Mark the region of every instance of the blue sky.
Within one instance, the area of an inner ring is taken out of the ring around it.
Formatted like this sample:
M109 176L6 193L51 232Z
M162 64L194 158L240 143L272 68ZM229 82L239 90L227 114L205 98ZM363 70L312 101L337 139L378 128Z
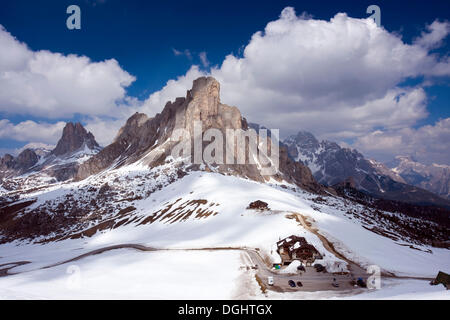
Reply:
M199 66L199 72L209 72L211 67L220 67L227 55L232 54L236 57L242 57L244 48L248 45L254 33L264 29L269 22L277 20L285 7L293 7L298 15L305 11L315 19L329 21L339 12L344 12L351 18L367 18L366 9L371 4L380 5L382 16L382 25L389 33L400 35L403 42L410 45L423 32L425 27L436 20L443 21L449 20L450 2L446 1L302 1L229 1L225 2L203 1L129 1L107 0L37 1L16 0L1 2L0 25L19 41L25 43L31 51L48 50L53 53L72 54L89 57L92 62L101 62L111 58L117 60L121 69L135 77L135 81L124 87L128 98L136 98L140 101L146 100L152 93L162 89L169 80L186 74L194 64ZM437 121L450 117L448 104L450 100L448 76L427 78L412 76L395 86L421 86L427 95L426 116L417 117L404 125L415 130L427 125L435 125ZM17 112L1 109L0 118L6 119L13 125L29 120L54 124L60 121L86 120L86 114L69 113L55 118L42 113ZM82 13L82 30L68 30L65 25L67 7L72 4L80 5ZM345 136L341 129L340 134L313 130L316 135L352 145L362 134ZM18 148L31 141L19 141L7 135L0 140L0 148L4 150ZM439 47L431 49L429 54L444 57L449 54L449 42L447 38ZM201 52L205 53L210 65L203 65L199 56ZM378 152L367 150L374 155L378 156ZM174 52L184 53L189 51L189 55ZM424 85L425 80L430 84ZM393 127L388 130L399 129ZM378 128L373 126L372 131Z

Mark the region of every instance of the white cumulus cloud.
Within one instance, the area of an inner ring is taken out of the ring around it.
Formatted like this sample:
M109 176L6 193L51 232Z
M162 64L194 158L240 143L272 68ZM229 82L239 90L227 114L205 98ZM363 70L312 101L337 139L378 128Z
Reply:
M97 62L93 62L85 56L67 55L45 51L32 51L25 44L18 41L0 25L0 111L6 114L24 114L49 118L70 117L75 114L94 115L102 115L116 113L121 100L126 97L126 88L136 79L121 68L117 61L113 59Z
M25 121L15 124L6 119L0 119L0 139L12 139L12 140L25 142L30 141L35 141L43 143L54 144L58 141L62 134L63 129L66 123L67 122L60 121L55 123L37 122L30 120Z
M125 89L134 79L113 60L95 63L85 57L65 56L44 51L33 52L4 30L0 30L0 45L6 45L14 54L0 53L0 108L14 108L16 112L41 115L50 113L54 115L80 113L86 116L87 126L104 146L114 138L113 134L131 113L138 111L153 116L162 110L166 102L184 95L198 76L213 75L221 84L222 102L238 107L247 119L270 128L280 128L283 137L301 130L309 130L323 139L356 141L354 145L365 151L374 153L385 145L385 156L419 148L419 141L432 141L424 137L444 126L446 121L428 127L413 129L418 121L428 116L427 106L428 100L424 87L436 77L448 77L450 73L450 60L448 56L440 56L432 51L442 45L449 33L449 23L436 21L425 27L424 31L411 43L404 42L400 36L376 25L372 19L357 19L340 12L329 20L318 20L305 13L298 16L293 8L287 6L277 20L268 23L264 29L254 34L240 56L228 55L220 66L212 67L210 72L203 71L197 66L192 66L185 74L167 82L161 90L153 93L144 101L126 102L127 108L117 107L117 101L127 100ZM425 82L414 86L405 86L404 81L424 76ZM437 155L432 146L426 146L419 152ZM175 55L191 55L190 51L172 50ZM208 63L206 53L201 58L204 66ZM398 145L409 145L402 149Z
M412 155L421 162L428 164L434 163L446 164L450 164L449 160L450 150L450 118L446 118L438 121L433 125L425 125L417 129L411 128L402 128L397 130L383 131L375 131L358 139L355 144L358 149L372 155L376 156L381 159L390 160L393 155Z
M330 21L314 19L306 14L297 17L294 8L286 7L278 19L267 24L264 30L255 33L244 50L243 57L228 55L219 67L212 68L208 75L214 76L221 84L222 102L237 106L248 120L259 123L271 128L280 128L283 136L302 130L310 130L320 137L335 140L351 138L356 139L369 135L377 130L390 131L408 128L428 116L427 107L428 98L424 89L425 84L407 87L403 85L404 81L425 76L427 84L433 77L450 76L450 60L446 57L440 57L429 50L440 45L448 34L449 22L434 22L411 44L404 42L400 36L376 25L372 19L358 19L349 17L344 13L337 13ZM161 110L165 101L181 96L189 89L194 78L203 74L195 65L183 76L171 81L161 90L152 94L145 104L145 110L151 115Z

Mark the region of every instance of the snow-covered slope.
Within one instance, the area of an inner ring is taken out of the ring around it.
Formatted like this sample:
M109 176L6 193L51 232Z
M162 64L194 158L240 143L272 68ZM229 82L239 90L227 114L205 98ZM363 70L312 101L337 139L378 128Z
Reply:
M124 295L106 294L107 290L101 291L94 284L103 287L109 278L99 277L104 269L113 274L134 273L147 264L155 263L155 268L148 276L143 270L141 280L163 286L161 298L189 298L185 295L169 294L171 283L167 289L162 282L168 281L173 277L189 278L198 284L192 288L192 281L177 281L178 285L188 288L194 298L201 298L209 287L201 274L206 271L212 278L218 276L216 285L222 285L227 289L214 298L231 298L242 292L242 274L236 271L239 266L237 252L217 253L208 258L204 252L172 254L149 256L144 254L117 251L87 257L78 261L43 270L39 269L112 245L139 244L161 249L239 248L259 248L263 257L273 259L274 245L278 239L293 235L303 236L332 262L343 262L324 248L317 236L305 229L288 214L294 212L301 213L346 257L365 266L376 264L384 270L401 275L433 277L439 270L449 271L450 254L448 250L429 247L415 244L412 249L409 242L391 239L366 229L368 225L374 226L377 222L360 220L353 215L349 217L348 211L364 213L367 209L334 197L317 197L292 186L270 185L216 173L194 172L150 194L147 198L132 201L133 212L115 221L115 225L83 237L40 243L17 241L0 245L0 265L21 261L32 262L9 269L11 273L29 271L18 275L0 279L0 296L33 298L53 285L57 288L44 297L54 297L66 287L67 268L74 264L85 271L84 280L92 278L91 289L82 292L70 291L59 297L78 297L93 298L95 293L114 298ZM62 196L74 188L76 184L90 184L93 180L45 189L32 194L42 203L58 194ZM135 178L143 173L138 166L120 168L120 173L139 185L141 180ZM245 209L250 202L259 199L268 203L272 211L260 212ZM167 269L164 264L176 259L180 266L186 265L185 277L174 269ZM141 297L156 298L157 291L141 289ZM156 277L157 271L165 268L167 276ZM118 276L116 286L121 287L120 282L130 278ZM119 172L114 170L109 173L111 181ZM197 261L208 261L215 266L198 264ZM145 188L134 188L145 194ZM197 270L192 275L188 275L191 269ZM102 175L102 181L109 179Z
M247 247L260 248L268 257L277 240L292 235L304 236L322 252L326 251L315 235L305 230L295 220L285 217L294 212L309 217L316 227L346 257L363 265L377 264L385 270L399 274L432 277L438 270L448 268L450 257L449 250L424 246L403 234L395 236L401 230L377 216L371 217L370 209L333 197L317 197L292 186L270 185L216 173L194 172L164 187L162 180L154 182L162 189L150 193L148 197L142 198L151 186L141 186L142 167L134 166L119 169L123 179L131 181L135 186L135 199L116 204L115 212L107 213L97 220L84 217L89 223L81 225L75 230L69 228L55 241L56 232L35 239L44 243L27 245L27 241L17 241L1 245L2 256L0 264L12 261L30 261L34 263L22 266L18 270L40 267L73 257L75 247L77 255L106 246L128 243L138 243L157 248L200 248L223 247ZM81 184L92 186L96 176L89 180L40 190L29 195L37 200L30 209L53 199L71 194L76 198L75 187L83 191ZM254 200L264 200L273 211L262 213L244 209ZM107 177L102 176L101 181L110 180L112 188L119 172L113 169ZM412 220L397 214L400 219ZM383 236L381 230L385 232L390 237ZM395 214L384 213L388 217ZM372 229L378 233L367 230Z

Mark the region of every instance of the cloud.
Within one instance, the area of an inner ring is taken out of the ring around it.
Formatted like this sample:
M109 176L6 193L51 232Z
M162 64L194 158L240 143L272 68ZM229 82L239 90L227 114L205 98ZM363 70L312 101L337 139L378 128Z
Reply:
M187 90L191 89L193 81L199 77L207 75L205 73L199 70L198 66L192 66L185 75L181 76L174 80L169 80L163 88L159 91L153 93L149 97L143 104L139 111L147 114L153 117L156 113L161 112L166 103L173 100L177 97L186 97Z
M395 155L412 155L421 162L428 164L434 163L446 164L450 165L449 157L450 151L450 118L446 118L438 121L433 125L429 125L423 126L417 129L409 128L387 131L375 131L365 136L359 138L354 145L359 149L369 154L381 159L388 160L392 159Z
M221 84L222 102L238 107L246 118L271 128L280 128L283 136L303 130L310 130L321 138L355 140L379 130L392 132L404 128L409 128L428 116L427 108L428 98L423 88L436 77L448 77L450 73L450 60L429 51L439 46L448 34L448 22L434 22L411 44L403 42L401 36L378 27L372 19L358 19L349 17L344 13L338 13L328 21L315 19L305 13L298 17L292 7L284 8L278 19L267 24L264 30L254 33L244 50L242 57L228 55L220 66L212 68L208 75L214 76ZM153 94L145 105L150 115L160 111L164 105L163 101L182 95L191 85L192 75L202 75L195 65L183 76L170 82L161 90ZM404 87L405 80L424 77L424 84L412 87Z
M126 120L131 114L127 115L129 116L112 119L92 118L87 120L86 123L85 128L93 134L97 142L102 146L106 146L112 142L116 136L120 128L125 124Z
M373 111L380 119L380 109L384 108L385 112L378 123L374 123L369 111L366 117L348 116L349 120L354 117L358 122L349 125L381 125L399 105L390 100L392 92L400 90L396 87L409 78L425 75L434 75L436 66L440 63L445 64L448 70L448 63L439 61L421 46L404 44L400 38L375 25L371 19L353 19L344 14L338 14L329 21L297 18L292 8L285 8L279 19L268 24L263 32L256 32L245 49L243 59L229 55L220 67L210 72L223 83L223 95L225 101L239 106L244 113L257 121L269 120L271 126L286 128L285 120L291 116L297 120L300 125L315 128L318 123L310 123L310 119L303 121L301 117L320 113L341 115L346 112L360 111L364 106L376 102L384 101L390 105L378 105ZM404 116L406 123L417 120L417 113L413 112ZM338 121L326 131L335 132L342 126ZM287 130L296 131L295 126L289 125ZM411 88L406 94L412 94L417 89ZM275 115L282 114L282 118Z
M115 59L106 60L101 62L93 62L85 56L67 55L45 51L31 51L27 46L16 39L0 25L0 45L2 49L0 53L0 111L7 114L24 114L49 118L71 117L75 114L94 115L110 115L119 111L121 100L126 97L126 88L136 79L121 68Z
M54 149L56 145L52 144L47 144L39 142L31 142L29 143L28 143L21 148L19 149L19 153L27 149L41 149L52 150Z
M0 119L0 139L11 139L17 141L21 141L25 142L32 141L37 141L43 143L54 144L58 141L62 134L63 129L66 123L61 121L56 123L37 122L29 120L21 122L17 124L12 124L9 120L5 119Z
M201 52L199 55L200 60L204 68L207 68L210 64L209 60L207 58L207 53L205 52Z
M174 48L172 48L172 50L175 56L184 56L188 58L190 60L192 60L192 54L190 50L186 49L184 51L180 51Z
M414 40L414 44L421 46L427 49L433 49L442 45L443 40L447 37L450 32L450 24L447 22L443 22L435 21L431 24L426 27L427 32L422 32L421 36Z
M375 154L384 144L389 151L385 156L394 152L400 141L405 144L408 134L414 135L417 141L424 141L426 129L411 129L418 121L427 117L427 95L423 88L437 77L448 77L450 73L450 58L430 52L442 45L449 32L449 23L436 21L425 27L425 31L410 44L403 41L401 36L376 26L373 19L358 19L349 17L344 13L337 14L328 21L316 19L306 13L297 16L293 8L287 6L278 19L267 24L264 30L254 34L240 56L228 55L221 64L207 72L194 65L185 74L167 82L161 90L153 93L143 102L126 96L125 89L135 78L122 70L115 59L94 63L85 57L65 56L44 51L32 52L3 29L0 33L0 45L8 47L10 54L0 51L0 105L24 113L57 116L61 113L69 115L77 112L86 116L85 123L103 146L112 141L117 130L131 113L138 111L152 116L161 111L167 102L185 94L198 76L213 75L221 84L222 102L237 106L248 120L262 124L270 128L280 128L283 136L307 129L322 138L345 141ZM404 87L404 81L424 76L424 82L416 86ZM193 54L187 49L183 51L172 48L173 54L193 60ZM210 65L205 51L198 55L202 68ZM410 149L419 147L419 143L408 142Z

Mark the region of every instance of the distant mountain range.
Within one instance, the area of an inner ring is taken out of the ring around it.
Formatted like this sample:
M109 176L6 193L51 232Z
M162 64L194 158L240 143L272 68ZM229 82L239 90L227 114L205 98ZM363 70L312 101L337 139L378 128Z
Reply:
M450 166L437 164L427 165L418 162L413 159L413 157L407 156L398 156L393 161L386 163L393 173L400 176L407 183L430 191L447 199L450 199Z
M374 160L367 159L356 150L340 147L337 143L328 141L318 141L314 135L308 132L301 131L296 135L290 136L282 142L287 146L290 157L296 161L300 161L309 167L315 178L319 183L328 186L334 186L345 183L358 190L379 198L423 205L435 205L449 207L450 203L448 199L449 174L448 167L435 165L431 167L424 166L416 162L408 161L403 158L398 158L396 162L386 165Z

